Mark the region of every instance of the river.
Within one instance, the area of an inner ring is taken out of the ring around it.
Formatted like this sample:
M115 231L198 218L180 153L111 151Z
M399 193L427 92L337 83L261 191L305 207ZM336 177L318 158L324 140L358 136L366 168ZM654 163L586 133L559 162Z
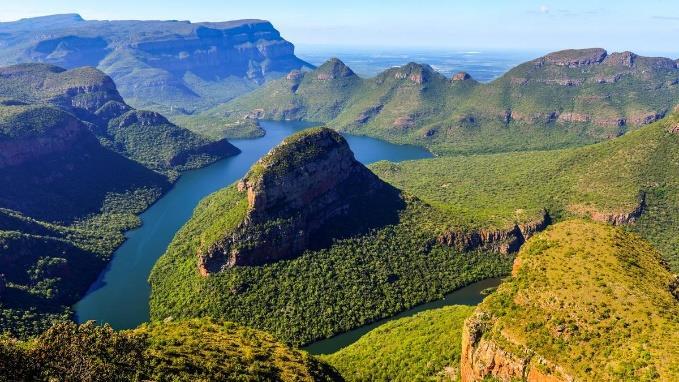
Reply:
M420 312L452 305L476 305L480 303L485 296L483 292L484 290L497 287L501 283L501 278L493 278L480 281L459 289L447 295L442 299L419 305L408 310L391 317L371 323L327 339L321 340L307 346L303 349L314 355L325 354L331 354L355 342L362 336L368 332L389 321L412 316Z
M150 288L147 279L156 260L163 254L176 233L191 216L194 209L200 200L212 193L231 184L243 176L255 161L288 136L312 125L298 122L262 122L262 127L268 132L265 136L257 139L233 140L232 143L242 150L240 154L220 161L201 169L189 171L183 174L172 189L141 215L142 226L126 233L126 240L113 255L112 259L85 296L74 307L78 323L90 320L108 324L117 329L133 328L149 320L149 304ZM429 152L419 147L393 144L373 138L344 135L357 159L366 165L380 160L399 161L432 157Z

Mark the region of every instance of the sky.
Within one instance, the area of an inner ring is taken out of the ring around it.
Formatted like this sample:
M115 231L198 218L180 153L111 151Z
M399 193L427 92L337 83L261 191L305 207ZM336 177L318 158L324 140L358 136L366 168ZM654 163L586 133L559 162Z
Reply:
M664 54L679 58L679 1L675 0L573 0L569 1L495 0L398 0L385 1L353 0L332 1L310 0L240 0L236 1L200 0L121 0L109 1L85 0L0 0L0 21L9 21L27 17L59 13L78 13L86 19L172 19L198 21L221 21L246 18L266 19L272 22L285 38L299 46L315 46L448 49L548 51L570 48L602 47L612 51L630 50L643 54Z

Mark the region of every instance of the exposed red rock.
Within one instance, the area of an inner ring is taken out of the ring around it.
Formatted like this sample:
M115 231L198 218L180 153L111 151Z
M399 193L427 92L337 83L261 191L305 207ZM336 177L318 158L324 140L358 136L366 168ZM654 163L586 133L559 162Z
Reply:
M479 248L484 248L504 254L515 253L524 242L537 232L541 231L547 227L551 221L549 214L545 210L540 219L530 222L521 224L517 224L508 229L502 230L488 230L484 229L473 231L449 230L440 235L435 241L440 244L455 248L461 251L467 251Z
M503 382L521 381L534 382L573 382L574 378L566 373L562 368L548 361L525 348L518 353L510 351L501 347L494 341L483 338L483 333L487 330L486 325L487 317L478 313L467 319L463 328L461 360L460 366L462 382L471 382L484 381L489 376Z
M604 64L608 65L617 66L621 66L630 68L633 67L635 61L638 56L632 52L626 51L624 52L616 52L611 54L604 60Z
M566 112L561 114L560 114L558 118L558 121L563 122L578 122L582 123L589 122L591 118L587 115L578 113L570 112Z
M344 138L335 131L328 129L318 129L311 131L306 131L290 138L275 148L255 165L256 169L247 174L237 185L238 191L247 195L248 209L246 215L234 231L224 233L224 237L198 254L199 272L205 276L229 267L259 265L297 256L320 240L317 236L329 222L337 223L357 210L367 208L362 204L369 200L369 205L379 205L373 198L387 199L393 196L393 188L385 183L356 160Z
M458 72L452 76L452 81L462 81L466 80L471 79L471 75L465 72Z
M298 70L294 70L290 72L289 72L287 76L286 77L287 80L292 81L298 81L302 79L304 75L302 71Z
M679 123L678 123L671 126L670 127L668 131L671 133L679 135Z
M415 126L415 120L410 116L400 116L402 117L398 117L393 123L393 126L400 129L408 129Z
M652 123L664 117L666 113L665 111L661 111L657 112L652 112L641 114L633 114L628 118L628 122L634 125L643 125Z

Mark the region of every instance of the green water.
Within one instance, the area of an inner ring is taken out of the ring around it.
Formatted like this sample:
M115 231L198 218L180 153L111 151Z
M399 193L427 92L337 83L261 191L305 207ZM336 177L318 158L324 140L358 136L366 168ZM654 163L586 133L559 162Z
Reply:
M111 261L90 289L85 297L74 306L78 322L92 320L108 324L117 329L133 328L149 319L149 301L150 289L147 279L155 262L164 252L177 231L191 216L193 210L200 200L206 196L234 182L244 175L254 162L289 135L311 125L291 122L261 122L267 133L263 138L232 141L243 152L239 155L225 159L205 168L184 173L171 190L141 215L142 226L126 233L127 240L115 253ZM381 160L398 161L431 157L430 153L419 147L392 144L372 138L345 135L347 140L357 159L366 164Z
M447 295L443 299L420 305L391 317L366 325L333 337L313 343L303 349L312 354L331 354L353 343L366 333L389 321L411 316L423 311L451 305L478 305L485 296L481 293L488 288L492 288L497 287L500 283L501 279L497 278L493 278L471 284Z

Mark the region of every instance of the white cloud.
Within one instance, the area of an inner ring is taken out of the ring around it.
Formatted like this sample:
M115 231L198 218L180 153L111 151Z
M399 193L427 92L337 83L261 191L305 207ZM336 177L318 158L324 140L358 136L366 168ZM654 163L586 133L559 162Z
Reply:
M545 14L549 13L550 9L548 6L543 4L539 8L539 12L543 14Z

